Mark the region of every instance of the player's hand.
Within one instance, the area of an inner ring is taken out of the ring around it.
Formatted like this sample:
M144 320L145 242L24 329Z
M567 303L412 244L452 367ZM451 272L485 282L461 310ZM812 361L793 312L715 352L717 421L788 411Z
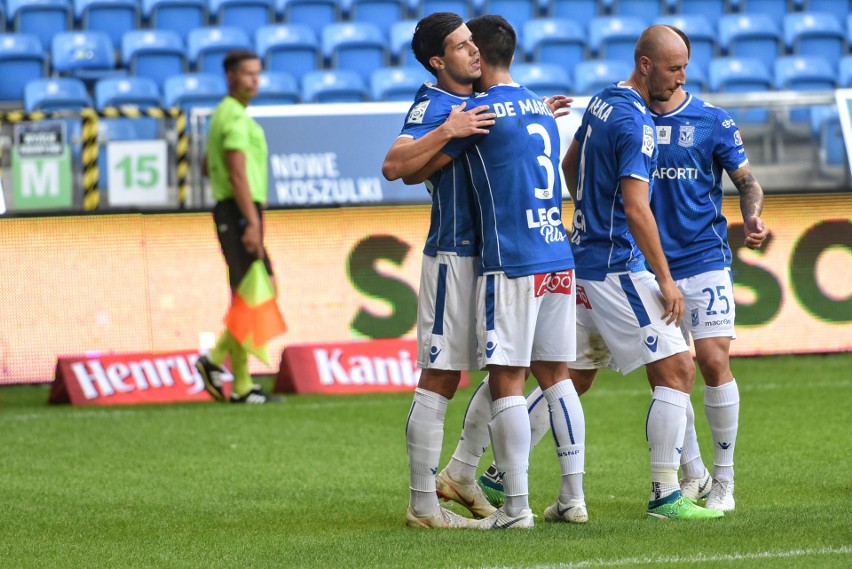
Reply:
M683 295L673 280L670 279L659 283L661 293L665 303L665 307L662 318L666 320L667 325L674 322L676 326L680 327L685 310L685 303Z
M745 238L744 243L749 249L759 249L768 235L768 230L764 221L759 216L754 216L745 220L744 227Z
M262 240L262 236L259 224L248 223L241 239L246 250L249 254L254 255L259 259L263 259L264 255Z
M487 112L489 108L488 105L481 105L465 111L466 106L466 102L463 103L451 111L446 121L444 126L449 128L452 138L462 138L477 134L486 134L489 132L488 127L492 126L495 122L496 114Z
M553 114L554 118L558 118L570 114L570 108L574 99L570 98L565 95L556 95L548 97L542 97L542 99L549 108Z

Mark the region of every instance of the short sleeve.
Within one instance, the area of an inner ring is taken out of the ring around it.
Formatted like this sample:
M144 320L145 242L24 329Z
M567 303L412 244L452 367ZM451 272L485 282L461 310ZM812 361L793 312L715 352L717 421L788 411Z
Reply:
M657 159L657 153L655 131L653 124L649 124L651 119L643 120L643 116L635 113L624 114L615 125L618 129L616 147L616 155L618 178L631 177L649 182Z
M716 159L725 171L731 172L740 168L746 164L748 160L740 133L734 121L726 111L717 108L717 128L718 134L714 151Z
M246 116L241 117L233 117L227 122L223 131L223 148L227 151L241 151L246 152L250 150L249 124Z

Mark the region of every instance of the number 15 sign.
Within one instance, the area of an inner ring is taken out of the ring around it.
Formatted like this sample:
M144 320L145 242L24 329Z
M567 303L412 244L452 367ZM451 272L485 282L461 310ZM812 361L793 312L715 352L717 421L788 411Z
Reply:
M167 185L168 179L166 162L167 158L167 143L162 140L151 140L149 141L132 141L112 142L107 145L107 168L106 177L108 188L109 203L113 206L145 206L168 205ZM101 180L106 178L102 175Z

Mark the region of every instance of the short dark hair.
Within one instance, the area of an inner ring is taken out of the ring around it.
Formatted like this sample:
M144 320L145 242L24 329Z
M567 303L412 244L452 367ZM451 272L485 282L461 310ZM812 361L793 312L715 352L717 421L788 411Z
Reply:
M473 41L479 50L481 58L488 64L504 68L509 68L516 48L517 40L516 32L508 21L504 17L497 15L483 15L467 22L467 26L471 30Z
M225 73L229 73L238 69L239 65L244 61L251 60L258 60L260 59L258 55L252 51L244 49L238 49L227 52L223 60L223 66Z
M437 12L424 17L417 23L411 43L412 50L418 62L431 74L436 75L435 71L428 62L433 56L443 56L445 51L444 43L447 36L464 24L464 20L457 14L449 12Z

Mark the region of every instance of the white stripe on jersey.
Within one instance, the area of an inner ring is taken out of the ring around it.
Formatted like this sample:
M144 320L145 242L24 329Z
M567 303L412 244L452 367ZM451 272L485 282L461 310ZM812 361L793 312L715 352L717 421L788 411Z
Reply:
M489 174L478 145L472 145L476 151L476 155L482 167L482 172L484 173L488 187L488 192L492 205L492 211L495 240L497 248L497 256L499 266L503 266L500 242L500 235L497 228L497 210ZM478 198L476 200L480 213L480 223L481 227L485 227L484 223L482 206ZM468 167L468 172L473 171L470 162L470 153L466 151L465 156ZM481 259L486 257L484 250L486 240L482 237L481 242ZM478 197L482 194L476 190L475 181L471 178L471 184L474 195Z

